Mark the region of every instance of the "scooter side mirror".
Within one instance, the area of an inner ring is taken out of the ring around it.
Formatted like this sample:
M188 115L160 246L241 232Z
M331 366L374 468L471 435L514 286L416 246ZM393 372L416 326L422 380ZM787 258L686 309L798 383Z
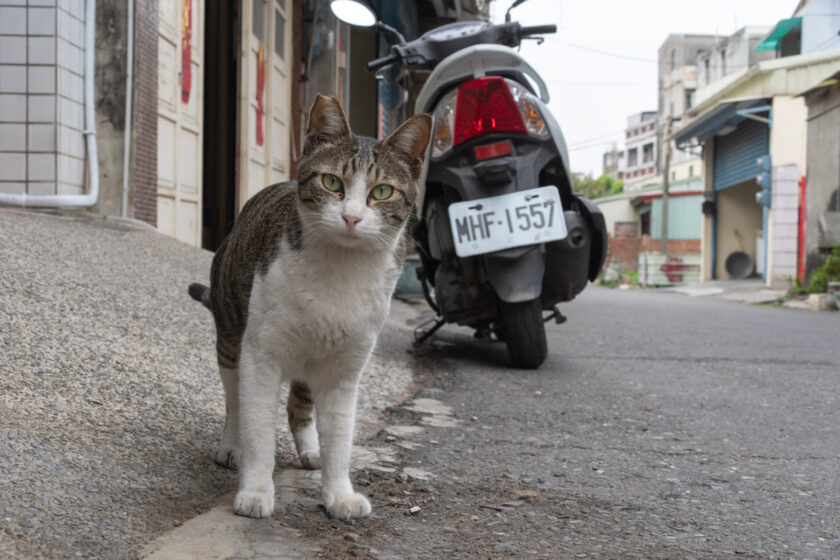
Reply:
M358 0L331 0L330 7L335 17L341 21L350 25L364 27L373 27L377 21L376 13L366 4Z
M375 12L364 2L360 0L331 0L330 7L335 17L344 23L355 26L372 28L377 31L388 32L396 37L398 44L405 44L405 38L394 28L377 19Z

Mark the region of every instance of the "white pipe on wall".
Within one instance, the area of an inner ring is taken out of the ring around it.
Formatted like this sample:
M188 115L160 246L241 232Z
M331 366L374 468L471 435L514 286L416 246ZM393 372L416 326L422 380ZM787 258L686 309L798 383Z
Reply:
M82 195L42 195L10 194L0 193L0 204L27 207L88 207L97 203L99 191L99 172L95 125L94 88L95 48L95 21L96 7L95 0L86 0L85 13L84 103L84 115L85 129L83 133L86 141L90 184L89 193Z
M127 63L125 118L123 164L122 192L121 209L121 217L128 218L129 173L131 138L131 128L133 85L133 46L134 24L134 0L128 0L127 5Z

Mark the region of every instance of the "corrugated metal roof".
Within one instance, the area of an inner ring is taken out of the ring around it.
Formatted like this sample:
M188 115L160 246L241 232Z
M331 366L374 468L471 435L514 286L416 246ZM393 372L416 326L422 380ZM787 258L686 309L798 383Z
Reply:
M718 134L721 129L731 125L736 125L747 119L737 113L740 111L770 104L770 98L757 98L737 100L722 102L712 109L703 114L678 131L673 137L678 147L689 143L694 138L702 142Z

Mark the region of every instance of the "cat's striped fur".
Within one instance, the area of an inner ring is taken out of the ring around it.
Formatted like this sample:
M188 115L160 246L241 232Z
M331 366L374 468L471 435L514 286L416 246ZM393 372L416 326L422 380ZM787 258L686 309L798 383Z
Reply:
M344 518L366 515L371 510L366 498L352 491L348 471L357 383L388 312L391 294L401 267L404 249L404 229L419 188L417 183L429 140L432 121L428 115L415 115L383 142L353 135L337 99L318 96L311 110L298 181L279 184L264 189L245 204L231 233L216 252L211 269L211 287L193 284L188 292L212 311L217 331L217 356L226 396L227 414L225 430L215 460L240 469L240 489L233 506L237 513L254 517L267 517L273 509L272 471L277 402L276 389L282 380L292 384L286 412L303 467L323 466L323 496L329 513Z

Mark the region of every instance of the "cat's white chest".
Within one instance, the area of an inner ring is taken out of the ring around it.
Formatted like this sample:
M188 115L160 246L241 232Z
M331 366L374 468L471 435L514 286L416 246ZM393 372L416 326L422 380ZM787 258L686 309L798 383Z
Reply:
M266 275L255 277L249 311L249 328L260 329L260 338L280 353L289 356L303 356L311 353L324 355L334 352L342 352L375 339L390 309L391 286L385 268L390 261L365 255L361 258L313 259L309 256L288 253L270 266Z

